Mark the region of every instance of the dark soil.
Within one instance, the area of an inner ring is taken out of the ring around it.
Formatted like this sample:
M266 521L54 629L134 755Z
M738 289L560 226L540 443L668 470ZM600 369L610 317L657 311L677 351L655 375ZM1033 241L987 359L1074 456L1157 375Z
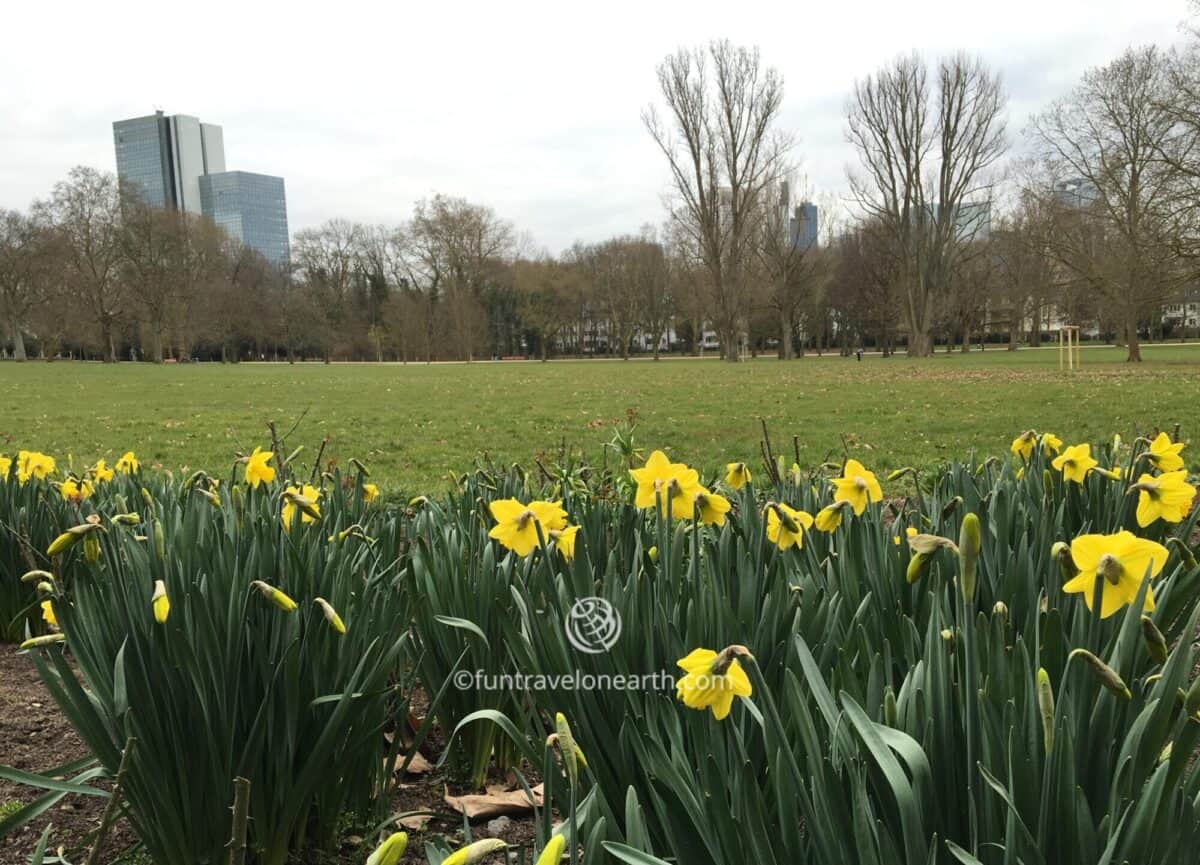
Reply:
M87 756L88 751L46 691L30 659L10 645L0 644L0 764L36 774ZM62 847L68 861L83 863L108 799L92 796L67 796L39 818L0 840L0 865L25 865L47 824L53 824L48 853ZM410 839L405 865L425 864L424 843L431 836L444 835L453 847L463 843L462 817L445 804L443 797L447 784L452 794L476 793L452 781L437 767L424 775L409 775L399 786L393 804L393 814L428 810L437 813L422 830L406 829ZM123 819L112 826L100 860L105 863L146 865L151 861L140 850L135 833ZM315 854L305 857L304 865L361 865L371 851L371 841L348 830L341 849L331 854ZM532 816L512 816L496 834L513 845L530 844L536 835ZM0 779L0 818L13 803L28 803L44 792ZM435 733L423 751L436 764L441 740ZM473 841L489 836L487 820L471 827ZM522 769L531 783L537 783L536 773ZM503 783L508 780L495 774L487 783ZM500 855L486 861L503 862Z

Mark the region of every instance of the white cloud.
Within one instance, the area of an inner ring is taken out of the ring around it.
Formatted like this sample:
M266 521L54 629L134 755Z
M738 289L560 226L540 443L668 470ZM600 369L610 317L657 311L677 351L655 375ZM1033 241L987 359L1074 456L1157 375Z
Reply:
M843 138L842 106L853 82L899 53L917 49L929 56L960 49L978 53L1002 70L1010 95L1009 126L1018 135L1029 115L1070 87L1085 69L1106 62L1130 44L1175 42L1187 10L1185 0L1020 0L988 5L958 2L742 3L677 2L385 4L356 2L309 4L208 1L202 4L125 3L20 4L6 11L6 43L0 65L0 206L24 207L78 163L113 169L111 121L160 108L224 125L228 167L284 175L293 231L336 216L369 221L399 222L417 199L440 191L487 203L552 250L661 221L666 166L641 125L640 111L656 97L655 65L673 49L719 37L761 46L764 60L782 70L787 85L783 120L798 133L800 156L815 192L840 194L851 153Z

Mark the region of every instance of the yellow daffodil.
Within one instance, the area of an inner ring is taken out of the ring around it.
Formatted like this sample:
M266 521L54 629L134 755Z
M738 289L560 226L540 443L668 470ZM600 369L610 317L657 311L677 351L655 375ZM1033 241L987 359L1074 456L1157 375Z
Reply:
M42 618L45 623L51 627L57 627L58 623L54 612L51 600L45 600L40 603L42 614Z
M94 490L92 483L86 479L77 479L72 477L65 480L60 487L60 492L64 500L77 504L85 499L89 498L93 494Z
M814 519L814 525L820 531L827 533L833 533L842 522L844 509L850 506L847 502L836 502L822 508L816 515Z
M408 838L406 833L398 832L389 836L367 859L366 865L399 865L407 846Z
M1036 433L1032 430L1028 430L1014 439L1011 444L1010 449L1013 454L1027 460L1032 456L1033 450L1036 443L1037 437Z
M275 469L268 464L273 458L273 452L264 451L259 447L255 447L254 451L247 459L244 473L246 482L255 489L262 483L270 483L274 481L276 474Z
M1185 446L1183 442L1173 443L1167 433L1161 431L1151 443L1149 449L1145 454L1146 459L1161 472L1173 472L1184 468L1184 462L1180 453Z
M53 474L56 469L56 462L54 458L39 452L22 450L18 452L17 462L18 466L18 480L22 485L32 478L43 479L49 474Z
M116 471L125 474L135 474L140 468L140 464L133 451L128 451L119 459L115 465Z
M1063 443L1061 438L1052 433L1043 433L1040 438L1043 447L1046 452L1056 454L1062 449Z
M454 851L450 856L443 860L442 865L473 865L492 853L505 849L508 845L505 841L494 838L489 838L478 841Z
M504 546L523 557L528 555L539 545L538 529L539 525L543 538L548 539L550 531L560 531L566 528L567 515L558 502L533 501L526 505L515 499L505 499L492 502L489 507L492 517L498 522L489 533L489 537L496 539Z
M114 471L108 468L104 459L99 459L90 470L90 474L96 482L107 482L112 480L114 476Z
M0 480L6 480L10 473L13 460L6 456L0 454Z
M1146 473L1142 474L1131 489L1140 490L1136 515L1139 526L1146 527L1159 519L1173 523L1181 522L1190 511L1197 489L1186 482L1187 471L1179 470L1164 473L1156 477Z
M574 561L576 536L580 526L569 526L560 530L552 530L549 532L550 538L554 540L556 548L569 561Z
M376 484L370 483L364 483L362 496L364 503L370 503L377 499L380 493L379 488Z
M1082 593L1087 606L1091 610L1096 583L1099 578L1102 593L1100 616L1107 618L1135 599L1144 579L1157 577L1169 556L1166 548L1155 542L1137 537L1128 531L1123 530L1113 535L1087 534L1075 538L1070 545L1070 554L1078 573L1062 586L1065 593ZM1152 612L1155 603L1152 589L1147 587L1144 609Z
M726 520L726 515L731 507L730 502L725 497L711 492L701 486L693 497L699 518L703 524L724 526Z
M835 487L834 502L849 502L856 516L860 516L870 502L882 500L882 491L875 475L863 467L857 460L848 459L843 470L843 476L832 480Z
M301 488L290 486L284 491L281 517L284 530L290 533L294 520L296 512L300 512L302 523L311 523L320 517L320 509L317 503L321 493L319 489L308 484L304 484Z
M687 707L699 710L711 708L715 720L722 720L729 714L735 696L750 697L752 693L751 683L736 657L739 652L745 652L744 647L730 647L719 654L711 649L697 648L676 664L687 673L677 684L677 698Z
M165 583L161 580L157 580L154 585L154 590L152 598L152 606L154 618L157 623L161 625L167 622L170 612L170 602L166 590Z
M339 635L344 635L347 629L342 619L335 609L328 601L320 597L316 597L314 602L321 610L330 627Z
M1090 456L1090 444L1085 443L1069 447L1052 461L1053 468L1062 472L1064 481L1070 481L1080 484L1084 483L1087 473L1099 463Z
M748 482L752 480L751 472L746 464L742 462L727 463L727 473L725 477L726 484L733 490L739 490Z
M803 541L803 531L813 525L814 519L809 513L791 508L788 504L771 502L766 505L767 519L766 532L768 539L781 549L785 550L793 546L802 547Z
M642 509L653 508L657 506L669 507L671 516L675 519L683 520L692 519L694 498L700 487L698 473L684 464L671 462L661 450L655 450L641 469L630 470L630 474L637 486L635 506Z

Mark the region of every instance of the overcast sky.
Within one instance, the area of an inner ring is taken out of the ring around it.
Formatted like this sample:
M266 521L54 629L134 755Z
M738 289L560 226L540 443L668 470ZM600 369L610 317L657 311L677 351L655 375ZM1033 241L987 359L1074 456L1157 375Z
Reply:
M718 37L760 47L764 61L780 69L786 82L782 124L796 133L804 171L817 195L845 195L845 167L854 157L844 140L844 103L853 83L899 53L917 49L929 57L961 48L980 55L1001 70L1009 96L1009 134L1016 141L1031 114L1068 89L1085 69L1106 62L1131 44L1176 42L1187 8L1186 0L1006 0L986 4L961 0L737 2L610 1L606 3L328 2L320 3L207 0L197 3L119 2L17 3L5 8L0 78L0 207L24 207L79 163L114 171L111 121L154 111L190 114L223 126L227 167L285 176L292 232L333 217L392 223L407 217L416 201L440 191L489 205L554 253L578 239L592 241L662 221L666 165L642 125L641 112L656 96L655 67L666 53Z

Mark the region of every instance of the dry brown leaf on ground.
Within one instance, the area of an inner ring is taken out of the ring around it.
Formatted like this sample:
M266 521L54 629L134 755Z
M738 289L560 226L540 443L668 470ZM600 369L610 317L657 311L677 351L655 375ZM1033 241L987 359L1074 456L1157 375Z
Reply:
M410 831L418 832L424 830L425 826L432 820L434 815L431 813L414 813L402 816L397 819L397 823L404 828Z
M506 790L498 786L489 787L485 794L469 794L461 796L452 796L445 788L444 801L453 809L471 820L480 820L500 816L509 816L530 813L535 807L541 807L543 803L543 786L540 784L532 788L533 802L523 789L513 790Z
M419 752L414 752L405 772L410 775L424 775L433 771L434 765L429 761ZM404 754L397 754L393 767L393 772L400 772L408 755Z

